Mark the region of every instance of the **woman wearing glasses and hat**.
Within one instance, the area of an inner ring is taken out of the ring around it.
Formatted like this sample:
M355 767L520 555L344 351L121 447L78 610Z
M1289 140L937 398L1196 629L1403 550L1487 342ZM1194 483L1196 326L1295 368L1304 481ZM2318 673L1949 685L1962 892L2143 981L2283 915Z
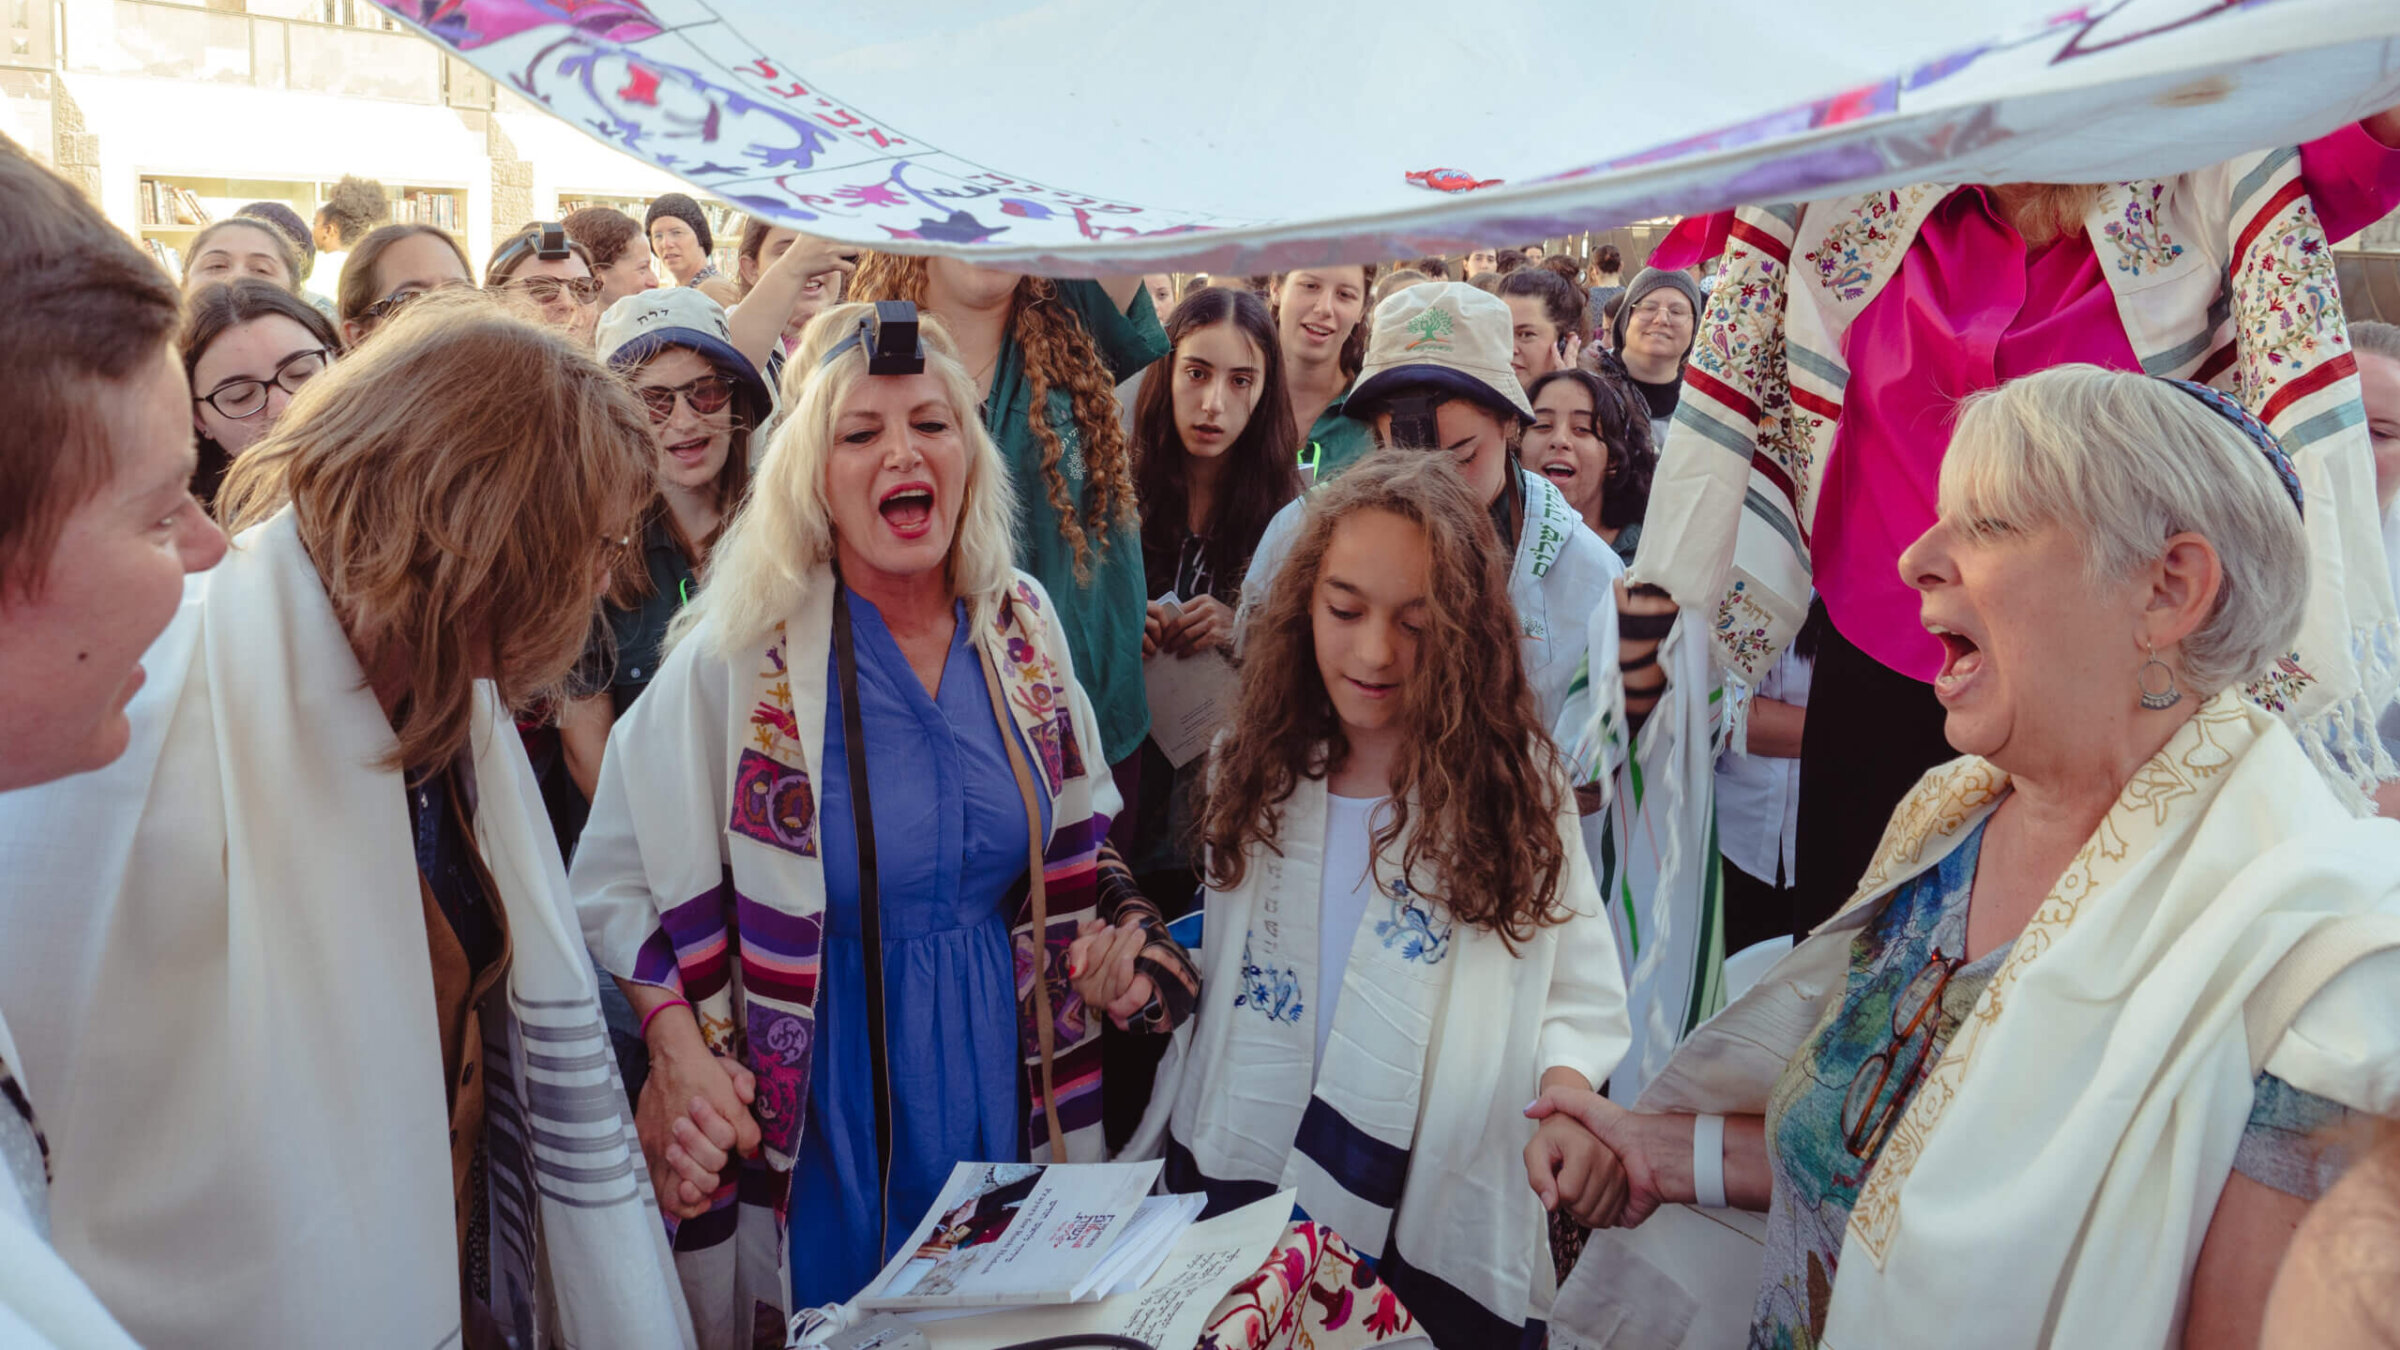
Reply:
M645 291L613 305L597 330L598 356L629 379L648 411L655 449L657 490L642 515L639 535L620 551L607 582L604 610L612 638L608 648L586 655L592 695L571 701L560 716L560 731L568 771L588 801L594 790L611 729L656 673L669 623L695 591L712 547L746 495L751 475L750 436L771 407L767 389L757 370L733 345L724 311L695 288Z
M1592 622L1614 625L1611 586L1624 567L1547 479L1518 464L1518 446L1535 414L1512 369L1514 318L1506 302L1468 285L1441 282L1400 290L1377 307L1361 376L1341 406L1346 416L1369 423L1381 448L1452 455L1472 491L1491 513L1509 560L1509 594L1515 604L1527 675L1545 723L1554 725L1585 656ZM1294 501L1269 524L1242 586L1243 620L1263 602L1304 521L1304 501Z

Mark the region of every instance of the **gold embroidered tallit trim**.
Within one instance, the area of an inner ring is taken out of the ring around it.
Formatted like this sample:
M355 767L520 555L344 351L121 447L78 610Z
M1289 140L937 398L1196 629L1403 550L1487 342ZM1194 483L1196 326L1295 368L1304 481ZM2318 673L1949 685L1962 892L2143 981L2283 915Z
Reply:
M2088 898L2119 880L2131 864L2197 811L2211 781L2231 766L2236 748L2252 736L2238 695L2226 690L2211 698L2126 785L2116 802L2036 911L1895 1127L1852 1209L1847 1233L1881 1270L1897 1230L1901 1188L1964 1080L1981 1039L2001 1013L2022 971L2050 949L2074 921ZM1967 801L1990 801L2006 783L2006 776L1981 759L1969 759L1928 777L1897 812L1868 876L1897 876L1935 839L1955 830L1978 808ZM1874 892L1863 885L1856 903Z

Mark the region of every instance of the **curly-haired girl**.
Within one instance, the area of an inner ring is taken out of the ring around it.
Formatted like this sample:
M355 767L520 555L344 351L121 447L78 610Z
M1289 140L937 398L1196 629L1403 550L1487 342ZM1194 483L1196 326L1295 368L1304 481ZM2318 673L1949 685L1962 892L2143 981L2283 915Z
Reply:
M1302 1209L1381 1261L1379 1270L1439 1345L1514 1345L1528 1319L1545 1317L1552 1289L1544 1210L1590 1213L1613 1185L1569 1131L1529 1129L1514 1104L1538 1084L1602 1081L1629 1041L1619 960L1581 844L1571 797L1526 679L1490 516L1444 456L1371 455L1309 498L1306 528L1246 635L1239 712L1215 753L1206 809L1205 986L1177 1083L1154 1098L1146 1135L1163 1129L1170 1188L1206 1192L1217 1210L1293 1186Z
M1152 303L1135 276L1104 283L1045 279L947 259L868 253L849 285L853 301L908 300L944 321L983 398L983 420L1009 468L1018 496L1017 565L1037 578L1057 601L1078 679L1095 704L1106 759L1113 767L1131 758L1149 729L1141 666L1144 589L1132 461L1114 387L1171 350Z

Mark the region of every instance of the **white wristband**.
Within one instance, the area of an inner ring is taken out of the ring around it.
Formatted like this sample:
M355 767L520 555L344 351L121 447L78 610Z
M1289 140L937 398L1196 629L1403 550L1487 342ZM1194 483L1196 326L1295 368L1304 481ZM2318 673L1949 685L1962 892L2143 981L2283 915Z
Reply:
M1724 1208L1728 1205L1725 1190L1723 1146L1726 1119L1722 1115L1702 1114L1695 1117L1693 1137L1693 1171L1696 1205L1703 1208Z

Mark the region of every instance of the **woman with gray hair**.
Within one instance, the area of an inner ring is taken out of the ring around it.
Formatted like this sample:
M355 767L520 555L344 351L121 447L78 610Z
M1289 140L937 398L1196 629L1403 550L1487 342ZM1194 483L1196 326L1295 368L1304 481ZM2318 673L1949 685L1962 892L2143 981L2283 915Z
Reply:
M1613 1152L1630 1185L1618 1224L1638 1225L1662 1206L1728 1206L1764 1212L1751 1345L2250 1346L2282 1248L2321 1182L2313 1136L2351 1110L2390 1112L2400 1043L2400 824L2354 820L2287 727L2233 687L2290 645L2309 582L2299 482L2272 433L2228 397L2201 386L2074 365L2018 380L1967 405L1942 470L1938 520L1899 560L1946 659L1935 685L1959 759L1931 771L1900 805L1854 898L1743 997L1684 1043L1631 1112L1590 1094L1547 1093L1530 1114L1570 1111ZM1563 1324L1591 1299L1629 1301L1635 1240L1597 1238L1560 1304Z

